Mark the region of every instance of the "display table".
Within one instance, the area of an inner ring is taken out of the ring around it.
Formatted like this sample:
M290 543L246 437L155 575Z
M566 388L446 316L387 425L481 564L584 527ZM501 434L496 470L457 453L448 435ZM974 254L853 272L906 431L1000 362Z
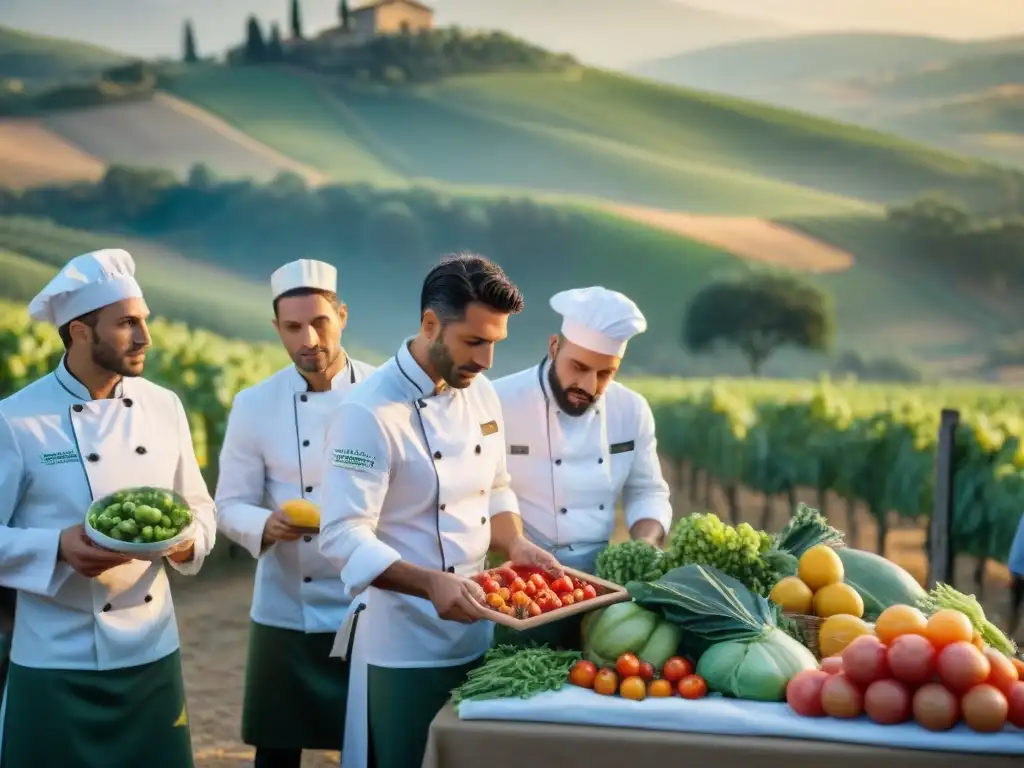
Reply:
M911 725L883 727L864 721L845 722L828 719L803 719L793 714L788 734L783 735L786 706L717 699L687 701L676 698L633 702L614 697L603 697L569 686L563 690L528 699L463 703L462 719L449 704L438 714L432 725L423 768L524 768L577 764L595 768L665 766L685 761L688 765L736 768L753 763L762 768L859 768L932 768L938 759L968 759L972 768L1019 768L1024 750L1024 733L1013 728L996 735L973 734L961 725L949 733L931 734ZM882 746L892 742L904 742L904 746ZM775 708L777 720L769 715Z

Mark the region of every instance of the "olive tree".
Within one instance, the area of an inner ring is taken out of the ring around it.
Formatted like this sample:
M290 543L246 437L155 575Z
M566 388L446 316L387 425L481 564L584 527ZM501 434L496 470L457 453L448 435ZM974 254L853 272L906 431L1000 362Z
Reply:
M746 359L753 375L759 375L767 359L779 348L787 345L811 351L827 351L832 341L834 318L830 299L821 289L787 273L754 273L709 284L697 293L688 304L683 335L685 347L695 354L705 353L723 346L736 348Z

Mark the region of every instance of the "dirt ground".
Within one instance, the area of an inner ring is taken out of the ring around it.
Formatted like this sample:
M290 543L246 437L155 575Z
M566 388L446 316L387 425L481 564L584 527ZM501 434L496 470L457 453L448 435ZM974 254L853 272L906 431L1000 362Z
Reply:
M182 650L191 728L199 768L239 768L252 765L252 751L239 741L240 712L253 567L246 554L229 561L223 553L196 578L174 580L175 598L182 638ZM888 536L885 555L924 582L927 564L924 549L925 534L921 527L893 527ZM985 575L984 603L987 615L998 625L1006 629L1009 575L1005 568L990 564ZM857 540L848 543L863 549L875 551L876 527L863 509L857 511ZM744 520L759 528L764 504L761 496L742 492L740 500ZM975 593L975 562L967 559L957 563L956 586L962 591ZM842 501L830 498L828 512L833 525L849 533L850 527ZM317 768L339 765L338 754L310 753L305 756L303 768ZM691 506L688 493L677 491L673 502L677 515L709 508L702 503ZM778 531L787 519L784 498L775 500L774 514L767 530ZM710 508L727 519L724 494L715 490ZM814 505L813 492L800 493L798 499ZM1024 632L1016 632L1017 643L1024 643ZM675 477L667 469L666 478L675 485ZM624 527L620 525L617 537L625 537Z

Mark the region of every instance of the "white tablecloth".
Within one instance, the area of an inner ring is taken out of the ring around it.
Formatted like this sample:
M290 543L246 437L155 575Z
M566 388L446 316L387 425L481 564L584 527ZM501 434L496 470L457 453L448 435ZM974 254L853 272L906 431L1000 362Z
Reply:
M584 725L603 725L659 730L731 735L746 735L831 741L933 751L1014 755L1024 755L1024 731L1008 726L1001 733L979 734L960 724L950 731L938 733L927 731L912 723L881 727L864 717L854 720L799 717L786 704L743 701L712 695L700 700L689 700L678 698L649 698L639 702L615 696L604 696L567 684L559 691L546 693L527 699L502 699L462 702L458 707L459 718L466 720L502 720Z

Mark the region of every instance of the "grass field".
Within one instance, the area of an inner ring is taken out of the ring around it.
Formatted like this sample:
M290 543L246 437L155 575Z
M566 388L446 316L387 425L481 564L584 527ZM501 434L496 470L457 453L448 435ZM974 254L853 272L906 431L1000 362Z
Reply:
M85 43L30 34L0 26L0 73L2 77L21 81L26 88L42 87L70 79L88 78L107 68L124 61L125 57L107 49Z

